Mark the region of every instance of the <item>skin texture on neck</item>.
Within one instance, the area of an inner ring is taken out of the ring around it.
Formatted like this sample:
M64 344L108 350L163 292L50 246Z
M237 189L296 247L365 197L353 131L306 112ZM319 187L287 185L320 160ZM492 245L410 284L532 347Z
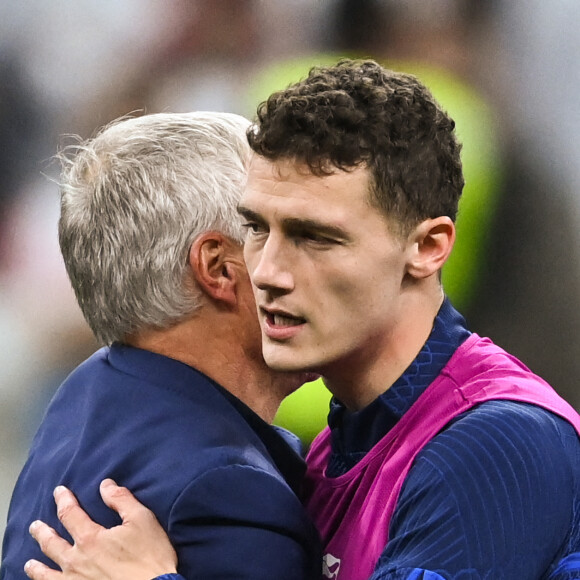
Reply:
M444 298L441 287L437 285L425 292L421 291L412 292L404 300L400 312L401 324L393 328L391 332L376 343L377 356L372 356L376 353L354 352L352 356L356 359L356 364L351 365L347 359L343 364L333 365L323 372L326 386L347 408L353 411L361 410L389 389L405 371L416 357L427 340L431 332L435 318Z
M126 341L132 346L146 350L177 360L194 368L211 378L243 402L264 420L271 423L282 399L299 385L292 384L287 377L274 373L268 369L264 363L247 356L241 341L234 339L234 327L228 323L227 318L208 314L206 310L195 317L164 330L144 331ZM239 328L237 334L243 334L243 329Z

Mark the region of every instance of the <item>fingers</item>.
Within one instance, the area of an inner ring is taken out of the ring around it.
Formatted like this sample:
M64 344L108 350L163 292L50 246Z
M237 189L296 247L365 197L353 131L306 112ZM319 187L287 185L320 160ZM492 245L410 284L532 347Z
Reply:
M65 553L71 549L71 545L64 539L59 536L55 530L43 522L39 521L35 521L30 526L29 531L32 536L38 543L43 553L57 564L62 567L62 559ZM50 573L44 570L45 566L39 562L33 565L33 572L43 574L38 578L51 578L56 576L50 576Z
M63 573L52 569L37 560L30 560L24 565L24 570L27 576L33 580L58 580L62 579Z
M100 528L83 510L79 505L73 493L63 486L58 486L54 491L54 497L57 508L57 516L61 522L73 538L75 542L81 541L86 535L94 534Z
M150 511L137 500L134 496L127 488L118 486L112 479L106 479L101 482L100 489L101 496L106 505L117 512L125 524L139 516L147 518Z

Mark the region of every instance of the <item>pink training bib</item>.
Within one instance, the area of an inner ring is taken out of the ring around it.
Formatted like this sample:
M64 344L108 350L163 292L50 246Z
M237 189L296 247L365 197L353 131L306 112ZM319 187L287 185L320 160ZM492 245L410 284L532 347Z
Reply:
M542 379L534 374L518 360L488 340L473 333L457 350L439 375L393 428L356 466L343 475L335 478L326 478L325 471L331 451L330 431L327 427L315 440L307 457L306 492L306 508L317 526L322 538L324 549L323 577L338 580L368 580L388 540L389 523L396 506L401 488L415 457L427 443L455 417L481 402L501 399L530 403L540 406L569 421L580 435L580 415Z

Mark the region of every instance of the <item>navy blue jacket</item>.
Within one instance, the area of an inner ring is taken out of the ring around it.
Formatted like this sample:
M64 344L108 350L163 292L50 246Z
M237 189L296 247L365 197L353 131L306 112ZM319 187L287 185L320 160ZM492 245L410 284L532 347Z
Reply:
M104 505L98 493L99 482L108 476L128 488L157 515L178 553L180 573L190 578L285 579L320 578L320 542L297 497L304 470L303 460L280 434L224 389L193 368L172 359L115 343L111 348L103 348L77 368L58 390L46 413L13 493L3 545L1 579L25 579L23 564L31 557L47 562L28 533L29 523L40 518L68 537L57 519L52 493L57 484L67 485L77 496L82 506L96 522L108 527L119 523L118 515Z

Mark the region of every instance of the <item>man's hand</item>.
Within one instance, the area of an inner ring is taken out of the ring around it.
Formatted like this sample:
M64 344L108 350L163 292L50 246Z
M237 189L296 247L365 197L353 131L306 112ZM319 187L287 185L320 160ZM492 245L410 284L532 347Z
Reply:
M117 486L111 479L101 482L100 493L106 505L120 514L122 525L107 529L93 522L80 506L72 492L63 487L56 488L54 496L56 501L58 517L75 542L72 546L53 529L41 521L32 522L29 532L39 544L41 550L61 568L62 572L54 570L35 560L28 561L25 566L25 573L34 580L150 580L158 575L176 572L177 556L165 532L160 526L153 513L144 506L125 488Z

